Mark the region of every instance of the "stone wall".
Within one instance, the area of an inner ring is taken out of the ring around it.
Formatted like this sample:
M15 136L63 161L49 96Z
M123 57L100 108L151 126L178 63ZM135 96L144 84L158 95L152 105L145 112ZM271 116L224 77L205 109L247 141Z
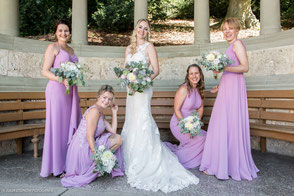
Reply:
M266 76L290 74L294 74L294 44L288 46L271 48L258 50L249 51L247 52L250 66L249 72L245 74L246 77L255 76ZM12 76L34 78L43 78L41 74L43 59L43 54L22 52L12 50L0 49L0 75L5 76ZM123 58L111 58L89 57L79 57L80 63L90 70L86 74L87 80L115 80L116 78L112 68L123 65ZM157 78L157 80L166 80L183 79L188 65L195 63L195 59L200 56L194 56L190 57L163 57L159 58L160 74ZM212 78L212 73L205 70L203 70L206 78Z

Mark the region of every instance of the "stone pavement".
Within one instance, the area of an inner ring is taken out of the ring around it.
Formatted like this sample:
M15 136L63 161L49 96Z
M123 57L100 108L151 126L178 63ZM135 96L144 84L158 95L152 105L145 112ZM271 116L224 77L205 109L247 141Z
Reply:
M136 189L129 186L126 177L120 177L112 179L111 177L102 177L97 179L86 187L80 188L65 188L61 186L60 178L55 177L41 178L39 175L41 164L41 157L34 159L31 151L22 155L9 155L0 157L0 195L29 195L27 196L36 195L51 195L55 196L59 195L66 196L77 195L88 196L92 195L99 196L133 196L148 195L160 196L169 195L173 196L220 195L271 195L275 196L280 195L294 195L294 158L270 153L264 153L253 151L253 157L256 164L260 171L257 179L250 181L242 181L240 182L232 180L218 180L213 176L208 176L200 172L196 169L191 170L200 180L199 185L192 185L182 190L166 194L159 192L150 192Z

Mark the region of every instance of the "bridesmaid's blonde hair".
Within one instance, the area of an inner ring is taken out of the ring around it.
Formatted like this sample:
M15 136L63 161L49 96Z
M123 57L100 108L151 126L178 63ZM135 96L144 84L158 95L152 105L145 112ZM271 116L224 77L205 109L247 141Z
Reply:
M114 90L112 86L108 85L102 85L98 91L97 94L97 98L99 98L102 94L106 92L110 92L114 97Z
M148 20L146 19L139 19L136 24L131 37L130 42L130 52L132 55L136 53L137 43L137 38L136 31L140 23L144 21L145 22L148 24L148 33L146 37L147 42L149 40L150 32L150 24Z
M231 18L226 18L222 23L221 27L220 28L222 32L223 30L223 26L226 24L230 25L229 26L229 27L233 27L233 28L238 30L239 31L240 31L242 26L241 25L240 21L236 18L230 17Z

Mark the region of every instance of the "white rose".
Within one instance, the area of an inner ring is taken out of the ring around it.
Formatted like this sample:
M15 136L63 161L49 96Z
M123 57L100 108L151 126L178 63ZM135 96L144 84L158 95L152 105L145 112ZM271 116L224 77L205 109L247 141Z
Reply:
M104 145L100 145L98 148L99 151L104 151L105 150L105 146Z
M209 54L209 56L208 54L206 58L208 59L206 60L212 61L216 58L215 57L213 54Z
M193 120L193 116L190 116L185 119L189 122L192 122Z
M190 130L192 127L193 126L192 123L188 122L189 123L185 123L185 127Z
M136 80L136 76L132 73L129 73L127 76L127 77L130 82L134 82Z

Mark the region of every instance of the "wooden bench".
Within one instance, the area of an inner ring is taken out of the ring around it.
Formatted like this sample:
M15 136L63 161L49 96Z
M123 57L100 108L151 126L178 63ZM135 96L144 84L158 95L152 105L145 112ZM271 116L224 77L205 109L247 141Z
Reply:
M0 141L11 139L16 139L18 154L22 153L22 138L27 137L33 137L31 141L34 145L34 157L38 157L38 151L39 135L44 134L45 120L45 92L0 92ZM262 152L266 152L266 137L271 138L294 142L294 90L274 90L272 91L248 91L248 99L251 133L251 135L262 137L260 143ZM173 105L175 92L155 92L153 94L151 105L152 114L160 130L162 139L166 141L176 142L169 129L169 124L173 111ZM115 102L119 105L118 118L118 128L122 129L124 121L126 98L126 92L117 92L115 96ZM82 112L95 103L96 99L96 92L79 92L80 104ZM203 119L205 124L204 129L206 130L207 126L214 102L216 94L205 92L205 107ZM111 110L104 110L106 118L111 118Z
M266 138L270 138L282 140L292 142L294 142L294 90L262 90L258 91L247 91L248 105L249 110L250 126L250 132L252 136L260 136L260 148L262 152L266 152ZM211 113L214 101L216 94L206 93L205 106L205 114L204 119L209 117Z
M45 120L45 92L36 92L32 93L28 92L1 92L0 95L0 133L0 141L12 139L16 139L17 149L17 154L22 154L22 149L23 143L22 138L31 136L33 137L31 141L34 145L34 157L38 157L38 146L39 140L38 136L41 134L44 134Z

